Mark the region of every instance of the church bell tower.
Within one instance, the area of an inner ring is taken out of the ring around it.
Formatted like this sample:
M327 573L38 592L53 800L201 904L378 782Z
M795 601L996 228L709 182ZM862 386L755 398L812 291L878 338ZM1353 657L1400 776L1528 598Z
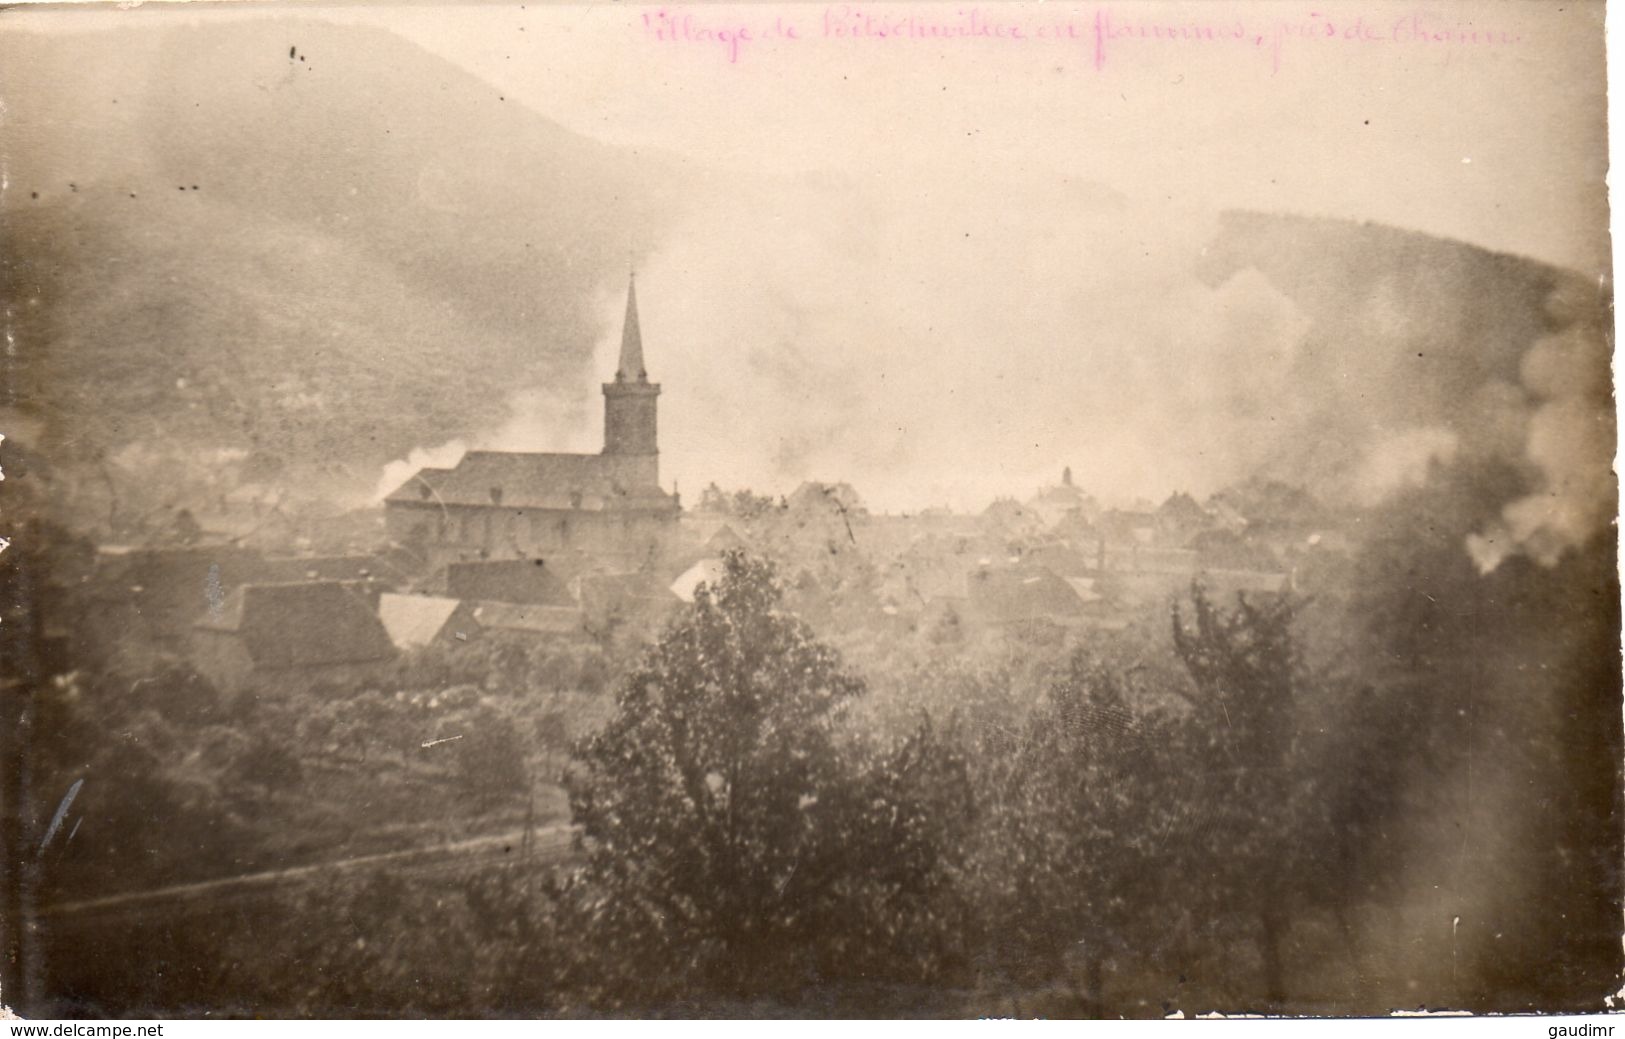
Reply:
M649 382L644 364L636 301L634 275L629 284L619 361L613 382L601 385L605 400L605 433L603 454L622 460L622 470L629 482L648 487L658 486L657 399L660 393L659 384Z

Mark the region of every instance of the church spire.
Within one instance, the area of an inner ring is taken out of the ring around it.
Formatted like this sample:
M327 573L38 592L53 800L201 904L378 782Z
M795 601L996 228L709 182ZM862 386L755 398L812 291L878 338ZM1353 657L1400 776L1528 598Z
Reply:
M636 302L634 273L629 276L629 285L618 368L615 375L616 382L647 382L647 374L645 370Z

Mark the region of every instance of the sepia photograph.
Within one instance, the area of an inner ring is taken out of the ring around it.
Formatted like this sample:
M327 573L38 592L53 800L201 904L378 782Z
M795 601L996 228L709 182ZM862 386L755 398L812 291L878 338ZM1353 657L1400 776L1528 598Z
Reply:
M0 1007L42 1019L1169 1019L1218 1015L1603 1014L1625 994L1625 793L1604 4L1504 0L757 0L753 2L307 2L4 5L0 30Z

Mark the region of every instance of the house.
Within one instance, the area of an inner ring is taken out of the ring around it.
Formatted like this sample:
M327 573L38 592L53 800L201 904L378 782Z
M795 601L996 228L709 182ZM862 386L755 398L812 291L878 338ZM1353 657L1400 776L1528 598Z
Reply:
M1040 515L1013 498L1000 498L991 503L981 514L982 527L1001 536L1018 538L1036 535L1044 529L1045 523Z
M1158 508L1155 514L1158 541L1168 545L1184 547L1189 545L1199 534L1214 527L1217 521L1191 496L1182 491L1170 495Z
M649 381L644 361L634 284L629 286L619 362L613 381L602 386L605 403L605 444L599 454L470 451L452 468L422 468L384 499L386 528L393 539L422 553L434 568L456 560L509 559L577 552L634 564L653 553L676 531L680 507L678 498L660 487L658 475L657 400L662 387Z
M1111 509L1102 514L1097 525L1108 545L1149 546L1155 542L1158 528L1156 514L1148 509Z
M396 654L396 647L365 594L339 581L319 581L281 584L244 584L210 607L193 626L192 657L194 665L220 689L238 690L285 682L377 677Z

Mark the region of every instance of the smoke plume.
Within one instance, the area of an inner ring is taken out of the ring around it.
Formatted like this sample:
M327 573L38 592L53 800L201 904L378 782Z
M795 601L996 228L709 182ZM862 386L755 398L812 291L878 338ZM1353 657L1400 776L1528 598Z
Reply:
M1578 548L1609 525L1617 514L1617 479L1612 467L1617 435L1606 327L1602 322L1607 309L1584 304L1585 290L1573 286L1553 292L1546 310L1558 329L1538 341L1522 360L1521 380L1530 402L1524 457L1537 471L1535 490L1503 507L1500 521L1467 539L1467 548L1482 572L1492 571L1510 555L1520 552L1547 566L1555 564L1568 549Z

